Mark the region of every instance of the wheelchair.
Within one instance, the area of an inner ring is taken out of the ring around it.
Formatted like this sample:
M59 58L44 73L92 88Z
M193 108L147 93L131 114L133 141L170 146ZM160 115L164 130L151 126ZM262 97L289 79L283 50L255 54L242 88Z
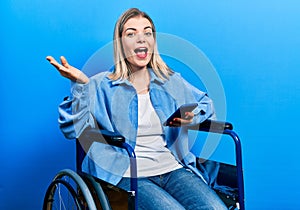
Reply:
M136 157L133 148L125 142L123 137L113 133L96 129L88 128L82 134L76 141L76 172L69 169L65 169L57 173L51 182L47 189L44 197L43 206L43 210L58 209L82 209L97 210L101 209L106 210L112 210L127 209L132 210L137 209L137 199L138 193L137 189L136 168ZM219 171L216 180L219 186L227 186L223 190L218 188L214 189L219 196L224 202L229 209L245 209L244 196L244 186L242 160L242 155L241 142L239 137L233 130L233 126L231 123L212 120L207 120L199 124L187 127L190 130L214 133L230 136L235 144L235 165L217 162L219 165ZM92 176L81 171L81 163L89 146L94 141L98 141L122 148L126 150L130 158L131 187L130 191L125 191L102 181ZM86 144L80 144L80 138L90 142ZM200 157L197 161L201 164ZM215 162L207 159L214 164Z

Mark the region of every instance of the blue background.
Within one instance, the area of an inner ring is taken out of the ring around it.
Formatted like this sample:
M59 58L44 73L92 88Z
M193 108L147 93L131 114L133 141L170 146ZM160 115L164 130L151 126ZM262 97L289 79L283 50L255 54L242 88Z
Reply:
M246 1L202 1L197 0L183 1L158 0L146 1L101 1L97 0L83 1L33 0L11 1L3 0L0 4L1 37L0 41L1 51L0 61L1 65L1 97L0 110L1 114L0 193L0 209L41 209L43 196L46 188L55 173L64 168L74 168L74 142L65 140L59 130L57 123L57 106L69 92L69 82L51 67L45 59L47 55L59 56L64 54L74 66L81 68L93 53L111 40L114 24L121 13L128 8L137 7L148 12L154 20L158 31L173 34L189 41L203 51L213 64L222 82L226 96L227 110L227 120L233 123L242 140L243 149L246 201L246 209L300 209L299 152L299 137L300 75L299 71L300 63L299 55L300 43L300 4L298 0Z

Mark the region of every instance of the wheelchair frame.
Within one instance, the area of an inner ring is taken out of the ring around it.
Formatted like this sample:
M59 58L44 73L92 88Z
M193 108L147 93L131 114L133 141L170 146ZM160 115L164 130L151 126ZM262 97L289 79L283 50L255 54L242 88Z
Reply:
M55 209L54 202L58 202L59 209L69 209L64 206L60 192L61 188L66 188L67 194L73 198L68 200L73 200L71 205L77 209L85 209L94 210L99 209L99 205L104 210L110 210L111 208L110 204L99 182L93 177L81 171L81 163L85 155L84 149L77 138L76 143L76 169L77 173L69 169L65 169L59 172L53 179L46 191L43 204L43 210ZM241 141L237 134L233 131L233 127L231 123L211 120L207 120L199 124L188 127L189 130L193 130L223 134L231 137L235 144L236 171L238 191L238 201L235 206L231 207L243 210L245 209L244 192L244 185L242 161L242 154ZM126 149L127 152L130 158L131 188L129 192L128 203L128 209L137 209L137 200L138 193L137 182L136 157L133 149L130 145L126 143L124 137L115 134L111 132L98 130L99 129L86 129L81 136L84 136L84 139L89 139L91 142L98 141ZM98 139L100 135L103 139Z

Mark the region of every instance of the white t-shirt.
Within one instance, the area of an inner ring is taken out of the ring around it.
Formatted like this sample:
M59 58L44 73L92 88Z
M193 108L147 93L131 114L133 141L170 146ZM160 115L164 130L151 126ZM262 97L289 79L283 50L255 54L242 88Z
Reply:
M161 124L159 118L156 113L151 103L149 93L145 94L138 94L138 128L135 151L137 163L137 177L145 177L157 175L166 173L182 167L171 153L167 147L163 137L163 132ZM130 177L130 166L124 175L124 177Z

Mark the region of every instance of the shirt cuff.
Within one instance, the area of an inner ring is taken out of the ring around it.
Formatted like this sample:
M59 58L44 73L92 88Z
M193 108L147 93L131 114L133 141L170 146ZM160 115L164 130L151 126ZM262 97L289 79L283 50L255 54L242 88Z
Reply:
M86 96L88 92L88 87L89 87L88 83L86 84L80 84L72 81L71 84L71 92L74 97L79 98Z

